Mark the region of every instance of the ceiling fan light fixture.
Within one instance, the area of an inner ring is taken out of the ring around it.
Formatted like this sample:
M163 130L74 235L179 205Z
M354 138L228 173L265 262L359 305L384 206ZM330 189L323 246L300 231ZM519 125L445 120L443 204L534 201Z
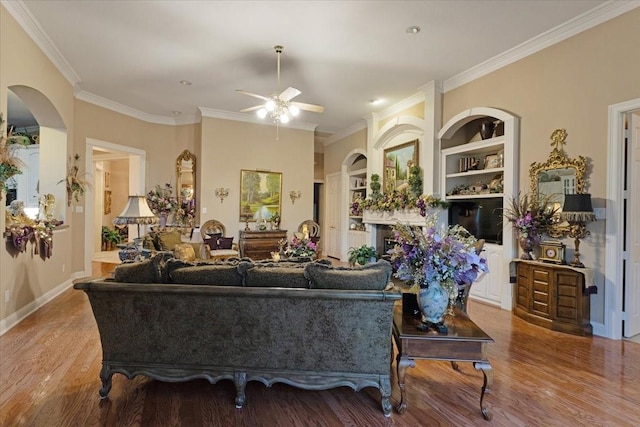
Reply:
M257 116L262 119L264 119L267 115L268 112L267 111L265 108L262 108L257 111Z
M274 110L276 106L276 102L272 99L270 99L265 103L264 108L268 111L270 112Z
M298 107L294 105L289 105L288 108L290 114L294 117L296 117L299 113L300 111Z
M279 116L279 121L284 124L288 123L290 121L289 116L285 113L284 113Z

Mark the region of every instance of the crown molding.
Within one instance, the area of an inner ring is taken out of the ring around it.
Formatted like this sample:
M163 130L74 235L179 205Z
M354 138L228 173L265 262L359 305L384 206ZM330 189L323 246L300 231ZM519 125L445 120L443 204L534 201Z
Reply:
M63 56L28 9L22 0L11 1L5 0L0 0L0 2L42 51L67 80L72 86L76 87L81 80L80 77Z
M208 117L229 120L251 123L269 126L275 126L275 124L269 120L263 120L252 114L247 114L203 107L198 107L201 113L202 117ZM288 123L278 125L282 128L289 128L308 131L315 131L317 124L295 121L297 120L293 120Z
M91 93L86 91L77 91L75 94L75 98L131 117L147 122L156 124L173 125L180 125L198 123L199 121L197 116L181 116L178 118L153 115L144 112L110 100Z
M609 1L586 12L566 22L487 60L463 72L444 81L443 89L445 93L508 65L589 29L640 6L640 1Z
M323 144L325 147L345 138L346 137L356 132L367 128L367 122L363 119L348 127L338 132L334 133L323 141Z

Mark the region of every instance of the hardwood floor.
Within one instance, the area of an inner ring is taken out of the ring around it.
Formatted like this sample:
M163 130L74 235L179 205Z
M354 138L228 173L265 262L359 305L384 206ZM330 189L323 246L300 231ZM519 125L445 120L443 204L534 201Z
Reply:
M449 363L420 361L407 372L408 410L403 416L394 412L390 419L385 419L379 406L379 392L371 387L358 392L345 387L322 391L304 391L280 383L268 388L261 383L251 382L247 385L247 406L241 410L234 407L235 388L230 380L212 385L203 379L182 383L165 383L141 377L129 380L116 373L109 399L99 401L101 352L98 332L85 293L70 289L23 321L0 338L0 426L381 426L489 426L638 426L640 422L640 344L599 338L584 338L551 331L531 325L505 311L470 301L469 308L470 317L496 341L488 348L488 357L494 369L493 389L485 399L493 414L493 421L484 421L478 408L482 375L469 364L460 363L461 372L453 371ZM392 401L395 406L400 398L394 363L392 374ZM96 264L95 274L108 274L112 266Z

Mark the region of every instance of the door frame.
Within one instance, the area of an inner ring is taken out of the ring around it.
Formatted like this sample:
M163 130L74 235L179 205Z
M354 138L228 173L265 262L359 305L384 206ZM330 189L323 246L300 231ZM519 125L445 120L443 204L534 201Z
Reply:
M627 113L640 109L640 98L630 100L609 106L608 133L608 166L606 222L605 273L605 293L604 336L614 339L622 339L623 333L623 312L622 308L623 296L622 282L623 272L622 256L623 252L622 244L625 230L620 228L623 224L623 211L619 206L624 197L623 193L624 169L620 167L624 158L624 148L622 142L624 138L624 120Z
M129 156L129 191L130 195L145 195L146 159L146 151L122 145L107 142L87 137L85 149L85 171L93 171L93 151L96 146L110 151L126 152ZM93 226L94 210L96 190L90 185L85 193L85 211L84 232L85 236L84 243L84 272L91 272L91 262L93 255Z

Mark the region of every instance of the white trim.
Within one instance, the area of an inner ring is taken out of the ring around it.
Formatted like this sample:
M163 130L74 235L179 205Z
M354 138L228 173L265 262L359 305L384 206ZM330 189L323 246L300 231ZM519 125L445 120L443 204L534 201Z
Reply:
M208 108L204 107L198 107L203 117L208 117L229 120L251 123L269 126L276 126L271 120L263 120L252 114L248 114ZM287 125L280 124L280 128L290 128L309 131L314 131L318 125L316 124L301 122L294 120L286 124Z
M624 157L622 143L624 132L624 114L634 110L640 109L640 97L627 101L609 106L608 133L607 169L609 173L607 183L605 264L604 317L603 336L614 339L622 339L622 303L623 299L622 278L622 243L624 231L621 227L623 223L623 211L619 207L623 198L624 168L620 167Z
M571 37L636 8L640 6L640 1L608 1L566 22L491 58L458 74L444 81L443 88L445 93L537 52Z
M173 125L199 123L197 116L181 116L178 118L153 115L116 102L91 93L83 90L80 90L75 93L75 98L116 112L147 122L156 124Z
M367 122L363 119L348 127L338 132L334 133L328 137L322 142L325 147L345 138L348 136L353 134L363 129L367 129Z
M52 41L26 6L23 1L16 1L0 0L0 2L30 37L65 78L75 87L81 81L80 77L60 52Z
M72 286L74 279L88 276L88 274L84 272L73 273L69 279L37 298L0 321L0 337L33 313L50 302L67 289Z
M136 193L140 194L144 194L144 189L146 174L146 151L144 150L90 138L87 138L85 149L85 171L93 171L93 153L94 147L100 147L109 150L123 152L129 154L129 178L130 188L137 187ZM93 229L94 207L94 198L97 197L95 189L90 185L86 191L85 198L84 214L85 219L84 228L84 269L90 272L93 252ZM72 213L83 213L76 210ZM133 176L134 172L137 176Z

